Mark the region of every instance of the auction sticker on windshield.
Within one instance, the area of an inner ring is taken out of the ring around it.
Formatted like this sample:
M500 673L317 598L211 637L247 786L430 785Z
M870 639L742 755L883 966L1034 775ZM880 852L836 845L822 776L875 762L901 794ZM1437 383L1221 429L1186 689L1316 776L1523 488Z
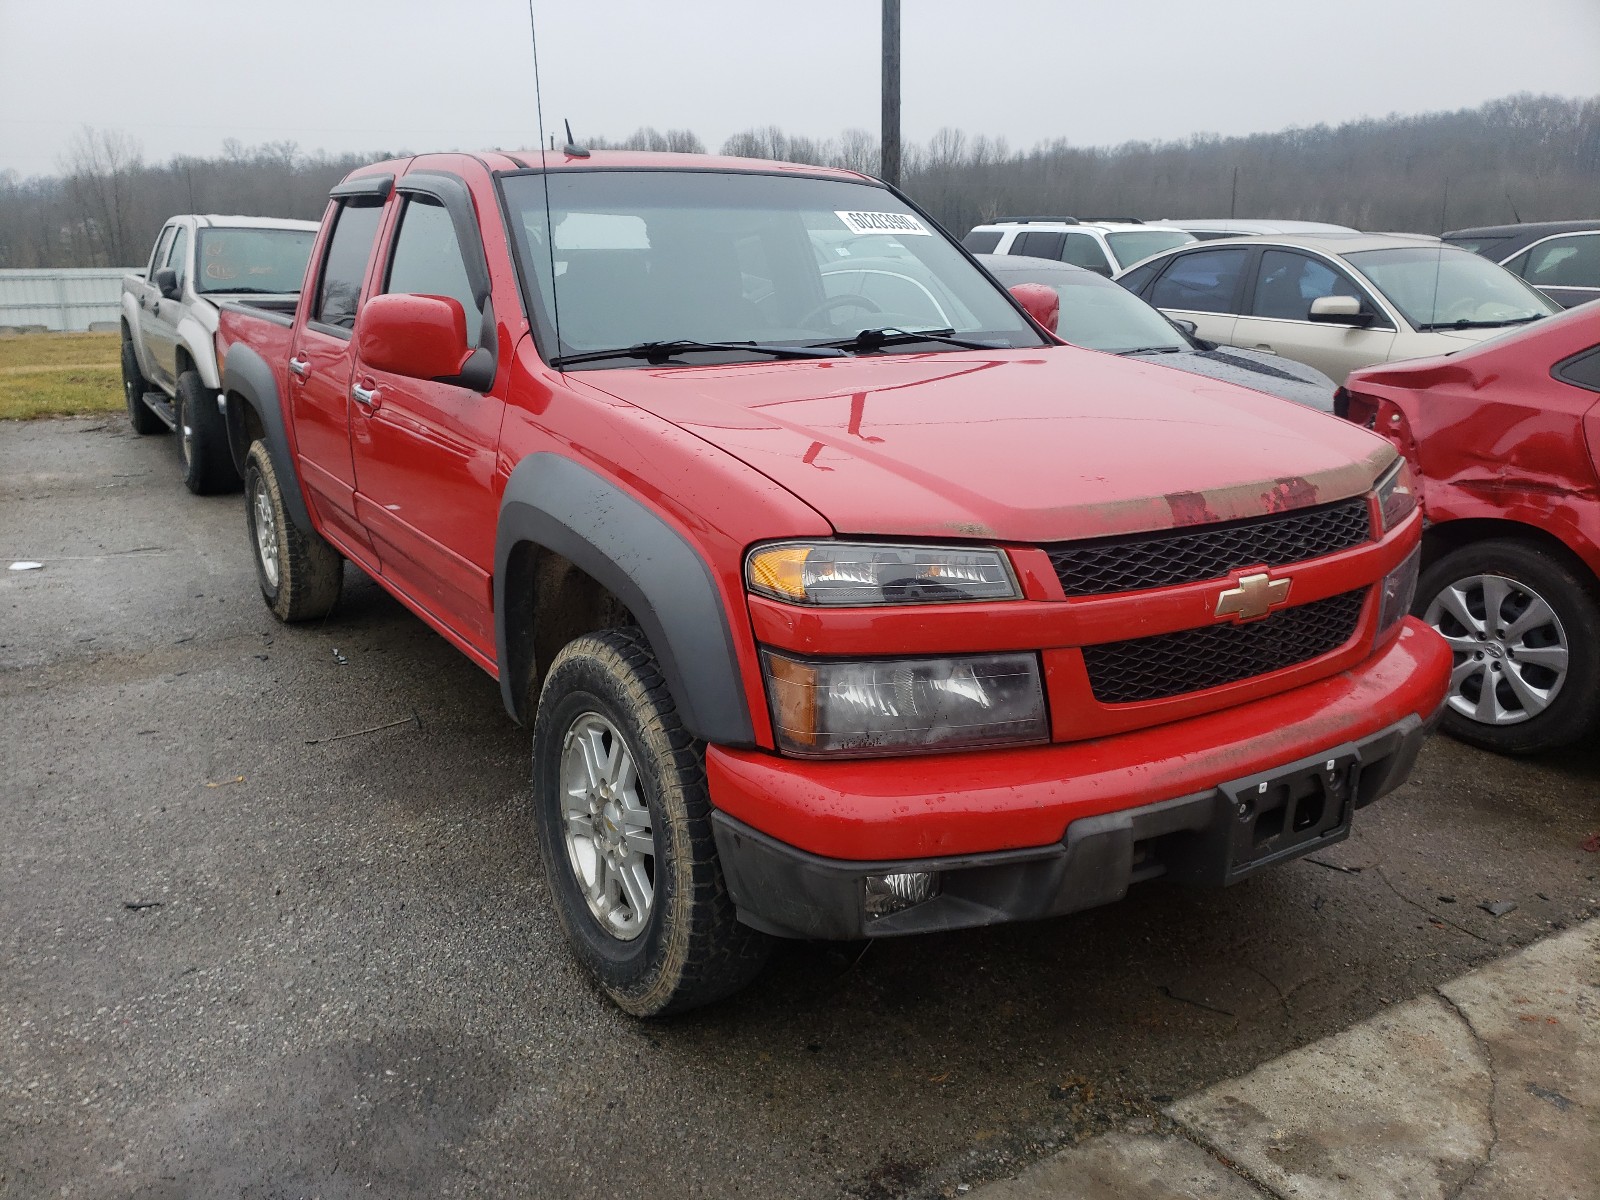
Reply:
M836 210L836 214L852 233L856 234L931 235L931 231L915 217L909 214L884 212L846 211Z

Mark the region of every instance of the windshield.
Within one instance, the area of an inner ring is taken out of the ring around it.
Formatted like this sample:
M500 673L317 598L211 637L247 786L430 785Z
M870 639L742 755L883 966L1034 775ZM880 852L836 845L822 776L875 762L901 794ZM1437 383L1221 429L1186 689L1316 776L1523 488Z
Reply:
M1473 253L1440 245L1351 252L1343 256L1398 308L1412 327L1421 330L1455 327L1489 327L1526 321L1560 311L1558 307L1503 268Z
M559 324L559 349L544 340L547 357L660 342L754 342L769 346L815 346L854 337L866 329L940 330L1005 346L1038 347L1042 340L1003 292L938 231L930 228L887 190L869 185L806 177L698 171L564 170L503 177L503 189L521 261L537 287L529 305L545 330ZM734 349L682 350L698 362L760 357ZM953 349L948 344L917 341L896 348L920 352ZM550 219L546 224L545 181L549 189ZM628 364L607 360L592 365L614 367Z
M316 234L314 230L237 228L202 228L199 232L197 246L197 290L202 293L251 293L296 294L300 291Z
M1094 282L1076 279L1051 281L1060 299L1060 312L1056 333L1065 340L1083 348L1119 353L1141 350L1186 351L1190 346L1160 312L1120 286L1095 278Z
M1107 233L1106 237L1119 263L1126 267L1143 259L1171 248L1198 240L1192 234L1179 230L1146 230L1144 231L1118 232Z

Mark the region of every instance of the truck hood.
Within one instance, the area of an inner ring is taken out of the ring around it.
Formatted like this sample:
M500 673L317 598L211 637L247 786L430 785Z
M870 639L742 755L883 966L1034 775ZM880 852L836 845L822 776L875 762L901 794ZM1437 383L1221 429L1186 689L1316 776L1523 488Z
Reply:
M1021 542L1043 542L1146 531L1246 517L1340 499L1365 491L1396 453L1388 443L1363 429L1293 403L1225 383L1071 347L598 371L569 375L686 429L773 479L822 514L839 533L934 538L955 536Z

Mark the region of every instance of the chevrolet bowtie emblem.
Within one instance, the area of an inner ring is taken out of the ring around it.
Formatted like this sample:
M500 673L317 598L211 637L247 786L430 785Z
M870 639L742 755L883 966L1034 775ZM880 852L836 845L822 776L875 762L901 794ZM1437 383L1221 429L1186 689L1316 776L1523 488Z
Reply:
M1256 620L1266 616L1272 609L1286 603L1289 594L1291 582L1289 578L1273 579L1266 572L1241 577L1237 587L1225 590L1219 596L1214 615L1219 619L1231 616L1240 621Z

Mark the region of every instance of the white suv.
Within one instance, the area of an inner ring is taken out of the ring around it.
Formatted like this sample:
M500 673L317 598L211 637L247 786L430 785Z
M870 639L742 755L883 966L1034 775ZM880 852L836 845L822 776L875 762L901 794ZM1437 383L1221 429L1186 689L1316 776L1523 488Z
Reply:
M1152 255L1198 239L1169 222L1142 222L1133 218L1023 217L1004 219L976 226L963 238L963 245L974 254L1018 255L1062 261L1109 277Z

